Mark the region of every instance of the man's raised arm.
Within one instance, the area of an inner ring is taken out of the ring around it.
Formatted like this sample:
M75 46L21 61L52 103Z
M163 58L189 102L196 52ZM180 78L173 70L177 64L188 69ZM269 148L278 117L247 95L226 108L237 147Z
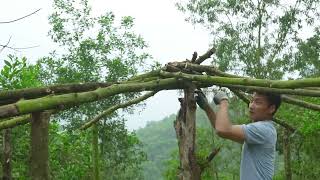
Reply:
M213 128L215 128L218 135L219 136L223 138L229 139L240 143L243 143L245 136L244 137L244 132L241 126L242 125L232 125L231 121L229 120L228 111L228 99L227 94L221 91L216 94L214 98L214 102L218 105L220 105L220 107L217 113L214 112L210 106L207 100L207 99L201 90L197 90L199 91L196 91L196 101L200 108L202 108L206 113L210 121Z
M219 109L216 115L215 127L217 133L220 137L232 140L240 143L244 143L243 142L245 138L244 132L241 126L242 125L233 125L230 120L229 118L228 111L228 98L225 92L219 91L214 97L214 102L218 105L220 105Z

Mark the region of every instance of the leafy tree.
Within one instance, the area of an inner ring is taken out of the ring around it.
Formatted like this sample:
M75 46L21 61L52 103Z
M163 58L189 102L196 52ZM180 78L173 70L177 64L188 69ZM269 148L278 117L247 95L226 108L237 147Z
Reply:
M143 70L146 58L147 60L151 56L143 51L147 47L146 43L140 35L136 35L133 30L134 22L132 17L127 16L122 18L119 23L112 12L108 12L98 17L93 17L91 8L89 4L88 0L70 1L64 0L56 0L52 2L54 11L49 18L49 22L52 27L49 34L53 41L59 45L60 49L51 53L51 56L45 57L39 60L38 63L43 70L40 75L45 84L67 83L74 82L114 82L127 79L137 74L137 72ZM108 178L111 174L113 178L118 179L135 178L139 177L139 165L144 159L139 143L134 134L128 133L124 127L123 121L119 114L115 113L101 120L99 131L100 156L102 159L102 178ZM68 131L77 129L84 121L89 120L100 113L107 108L113 105L136 97L139 93L126 93L128 94L114 96L110 98L96 102L84 104L59 113L55 118L64 124L64 128ZM133 112L130 108L126 112ZM127 163L123 165L120 160ZM91 169L88 165L87 172ZM117 149L124 149L121 152ZM114 136L114 140L109 138ZM89 157L88 161L93 161Z
M53 5L54 11L49 18L49 23L53 26L49 33L54 42L58 43L61 48L62 53L61 58L57 57L57 51L53 52L51 57L44 58L39 62L44 66L46 70L43 74L44 80L48 80L52 83L77 82L100 81L116 81L125 79L136 74L139 67L143 67L144 60L150 57L147 53L143 52L143 48L147 47L146 43L140 35L136 35L133 31L134 22L132 17L128 16L121 18L120 25L116 25L116 21L115 16L112 12L108 12L98 17L92 17L90 7L87 0L73 1L55 0ZM40 62L46 62L44 65Z
M100 144L105 151L101 168L105 169L103 177L113 179L138 179L143 179L142 168L142 164L146 159L146 154L142 150L142 144L134 132L128 132L125 126L125 120L121 119L120 121L113 120L108 123L104 126L101 127L105 129L104 131L100 130L100 132L103 132L106 139L105 139L103 144Z
M63 131L61 125L55 121L51 121L50 126L49 132L50 136L49 142L50 162L50 173L52 179L90 179L92 176L90 169L92 168L91 162L92 146L91 147L92 136L90 132L81 133L72 131Z
M320 47L320 30L318 27L315 32L316 32L313 36L304 41L300 41L298 44L298 50L295 54L295 59L293 63L294 65L292 69L297 70L299 73L301 77L318 77L320 74L319 70L320 68L320 55L319 51Z
M165 162L170 159L170 152L177 148L177 141L175 132L173 126L173 122L175 118L175 115L171 115L166 117L160 121L151 121L147 123L146 127L137 130L136 134L143 144L143 149L147 155L147 161L143 163L144 179L162 179L162 174L167 168Z
M12 55L8 55L7 59L3 61L6 63L2 68L0 72L0 90L8 90L25 88L30 87L36 87L41 85L38 75L40 70L38 65L32 65L28 63L25 57L20 58L16 56ZM28 167L29 165L28 152L30 148L30 142L25 140L31 138L29 137L30 131L30 126L22 126L13 129L9 129L3 130L3 134L7 133L11 135L11 138L5 139L3 136L3 141L7 141L9 146L11 146L10 151L2 155L6 156L10 155L10 162L12 165L12 178L24 177L28 177L28 173L29 171ZM1 166L4 166L3 161Z
M33 65L31 65L27 63L27 59L25 57L19 58L16 56L12 55L8 55L8 59L4 60L5 64L1 70L0 75L0 88L1 90L12 89L19 89L29 87L36 87L41 85L40 81L38 79L39 69L40 71L39 66Z
M132 17L123 17L120 22L120 25L116 25L114 13L108 12L98 17L92 17L90 7L87 0L73 1L55 0L53 5L54 11L48 19L52 27L49 33L53 41L59 44L62 55L58 55L57 51L54 51L50 57L41 58L38 63L42 68L41 78L47 84L73 82L92 82L106 81L111 82L126 79L136 74L143 65L144 60L150 57L146 52L142 52L147 45L141 36L135 34L132 29L134 25ZM138 94L129 93L124 96L117 96L104 100L80 106L64 112L62 118L69 121L72 124L66 124L71 128L77 128L83 121L91 118L109 106L132 98L137 96Z
M202 0L198 1L187 0L177 2L178 9L188 14L187 20L194 24L200 24L208 28L212 34L213 39L213 43L217 49L217 51L214 62L218 65L221 70L238 72L242 74L257 78L281 79L289 69L289 64L293 61L295 53L297 49L297 44L303 40L306 35L302 34L307 29L314 33L319 24L319 14L318 9L319 1L300 0L288 1L258 0L250 1L246 0L242 1L232 0L224 1L220 0L208 1Z

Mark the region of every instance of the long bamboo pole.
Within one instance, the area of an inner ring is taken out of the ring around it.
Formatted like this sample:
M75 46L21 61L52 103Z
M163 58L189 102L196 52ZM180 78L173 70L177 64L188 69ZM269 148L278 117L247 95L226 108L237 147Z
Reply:
M118 109L127 107L131 105L136 104L156 94L156 92L149 92L151 93L146 93L146 94L142 96L129 101L124 103L115 105L110 107L95 117L91 120L86 123L79 128L81 130L85 130L97 122L104 117L112 113Z
M83 92L87 91L94 90L101 87L107 87L115 83L106 83L92 82L88 82L86 83L75 83L61 84L44 87L40 87L28 88L12 90L4 90L0 91L0 103L5 102L9 100L14 101L21 99L21 98L28 99L34 98L41 97L52 94L62 94L74 92Z
M296 80L266 80L262 79L244 78L237 78L221 77L206 75L197 75L182 73L183 72L174 73L162 71L160 73L163 77L170 78L178 78L205 83L213 85L220 85L224 86L233 85L256 86L261 87L275 88L286 89L292 89L308 87L316 87L320 86L320 78L308 78Z
M163 79L155 80L147 82L136 83L120 84L116 84L103 88L98 88L97 90L85 92L78 93L74 93L59 95L48 96L36 99L24 100L19 101L16 103L3 106L0 106L0 118L12 117L13 116L18 116L30 113L40 111L51 109L58 109L85 103L95 101L109 97L118 94L128 92L139 92L149 90L155 90L157 91L162 90L175 89L179 89L183 88L184 84L179 80L175 78L169 78L167 79Z

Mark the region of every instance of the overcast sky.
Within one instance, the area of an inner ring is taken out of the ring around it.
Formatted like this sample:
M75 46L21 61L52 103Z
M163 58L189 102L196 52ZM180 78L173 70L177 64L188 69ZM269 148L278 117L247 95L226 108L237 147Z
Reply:
M149 46L148 52L158 61L162 64L172 61L180 60L184 60L191 57L193 52L196 51L201 55L209 49L209 37L207 32L199 26L196 27L184 21L185 16L175 8L173 0L91 0L90 3L93 8L94 15L98 15L111 10L118 19L122 16L131 16L135 18L135 31L139 34L148 42ZM7 49L0 54L0 68L3 63L3 59L11 52L20 56L26 56L29 60L33 62L39 58L46 55L56 47L47 35L49 28L47 18L51 11L52 0L30 0L26 1L18 0L2 1L0 8L0 21L8 21L25 15L37 9L42 8L38 13L23 20L9 24L1 24L0 44L6 44L11 35L10 46L17 47L25 47L38 45L39 47L18 52ZM139 113L141 109L137 109L137 113L128 117L128 126L130 130L142 127L149 121L159 120L177 111L179 107L178 96L175 91L163 91L146 101L147 105L145 109Z

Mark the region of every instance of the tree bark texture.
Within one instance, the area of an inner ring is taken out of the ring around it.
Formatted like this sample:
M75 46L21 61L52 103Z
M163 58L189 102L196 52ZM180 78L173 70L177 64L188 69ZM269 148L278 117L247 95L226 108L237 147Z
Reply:
M286 129L284 129L283 140L283 146L284 160L285 176L285 180L292 180L291 162L290 143L290 132Z
M3 130L3 165L2 163L3 169L3 180L10 180L12 179L12 175L11 171L12 171L11 163L12 155L11 138L11 129L9 128L10 129Z
M50 113L46 112L34 112L36 113L32 113L31 124L31 156L30 167L31 179L36 180L48 180L49 178L49 164L48 157L49 159L48 142L48 128L50 116Z
M28 114L26 115L25 115L17 117L10 119L5 120L0 122L0 129L5 129L12 128L19 125L23 125L29 123L31 118L31 116L32 115Z
M194 88L189 88L184 90L184 98L179 99L181 104L181 107L179 111L175 122L174 123L176 134L178 141L179 151L180 163L180 167L178 172L178 176L180 180L197 180L201 179L201 173L200 166L198 165L195 153L196 121L195 123L196 113L196 103L194 97Z

